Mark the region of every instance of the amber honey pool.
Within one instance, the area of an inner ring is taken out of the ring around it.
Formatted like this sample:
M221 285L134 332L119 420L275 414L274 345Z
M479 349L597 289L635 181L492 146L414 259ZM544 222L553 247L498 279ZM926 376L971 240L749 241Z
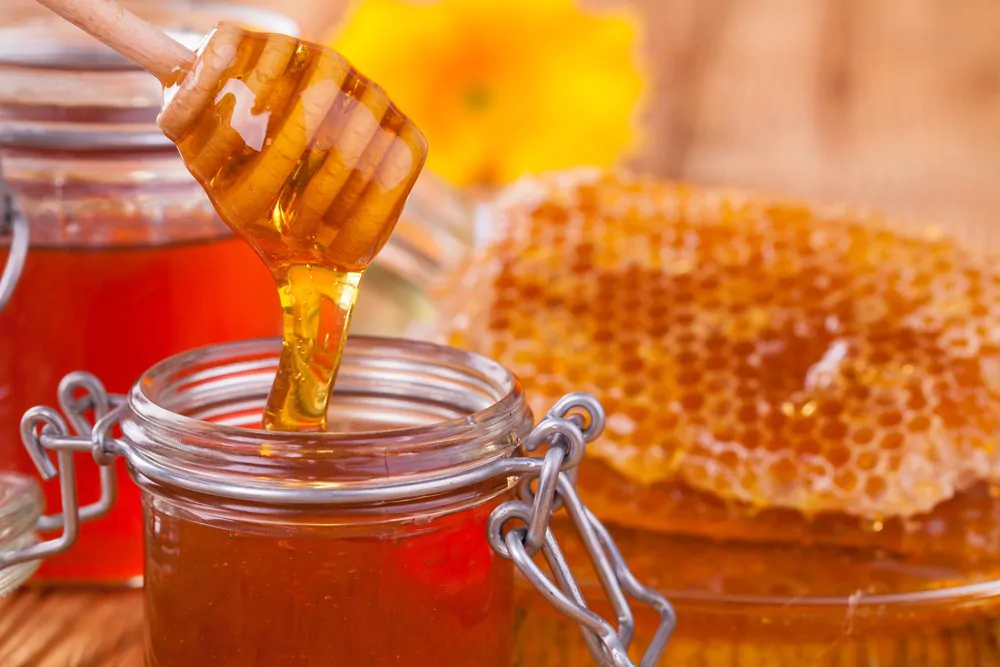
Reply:
M845 209L824 210L727 192L708 191L619 174L573 171L520 183L499 199L494 237L449 279L439 301L446 341L498 359L520 376L537 413L569 390L598 395L608 412L608 432L592 446L579 478L585 500L615 531L638 578L669 593L678 611L679 625L665 662L671 665L920 665L1000 665L1000 645L993 630L1000 597L1000 505L993 490L1000 477L1000 269L985 248L962 246L937 229L894 223ZM589 665L578 631L524 592L518 620L518 665Z

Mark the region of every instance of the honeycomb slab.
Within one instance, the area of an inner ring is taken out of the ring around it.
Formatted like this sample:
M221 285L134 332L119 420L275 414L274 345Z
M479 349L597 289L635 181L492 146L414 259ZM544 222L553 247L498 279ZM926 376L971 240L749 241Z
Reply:
M921 516L979 484L989 486L1000 478L1000 454L996 450L1000 402L1000 268L987 256L955 244L932 228L904 227L849 210L821 210L735 193L702 190L623 174L579 171L525 181L509 190L499 201L494 238L449 279L440 296L444 335L450 343L499 359L521 377L538 411L569 390L599 395L608 412L608 430L589 452L609 471L591 487L630 485L632 499L673 487L742 508L749 515L765 509L791 510L806 518L830 514L852 517L877 528L887 521ZM652 515L608 519L671 527L670 517L647 504Z

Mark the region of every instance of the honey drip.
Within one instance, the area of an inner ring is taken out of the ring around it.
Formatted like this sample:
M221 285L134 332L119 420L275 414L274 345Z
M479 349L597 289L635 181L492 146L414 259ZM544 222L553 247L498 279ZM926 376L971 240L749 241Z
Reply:
M382 89L355 71L347 61L333 51L283 35L253 33L230 24L220 24L200 50L195 67L166 88L166 104L158 120L161 128L176 144L188 168L205 189L223 220L253 248L268 266L278 288L284 313L283 348L275 381L264 414L264 427L271 430L321 431L326 429L326 409L341 357L359 284L368 265L386 243L426 157L426 141L418 129L394 107Z

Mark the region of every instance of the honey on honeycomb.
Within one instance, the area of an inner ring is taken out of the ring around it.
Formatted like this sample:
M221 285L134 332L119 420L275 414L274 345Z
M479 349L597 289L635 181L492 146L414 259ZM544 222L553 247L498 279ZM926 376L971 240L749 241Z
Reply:
M443 335L453 344L499 359L522 379L535 410L543 411L566 391L589 391L600 398L609 415L606 434L589 448L581 479L588 502L609 520L643 527L749 537L777 532L752 519L766 511L798 526L786 534L839 540L831 526L816 528L823 521L845 524L842 541L883 544L904 526L935 535L934 508L960 515L965 496L992 507L992 496L978 491L1000 480L1000 453L996 449L1000 410L1000 270L985 256L954 243L932 229L898 228L877 218L842 210L821 211L732 193L709 191L623 174L583 170L527 180L507 191L497 204L494 237L443 284L439 297ZM900 549L919 543L898 538ZM990 520L982 528L996 540Z

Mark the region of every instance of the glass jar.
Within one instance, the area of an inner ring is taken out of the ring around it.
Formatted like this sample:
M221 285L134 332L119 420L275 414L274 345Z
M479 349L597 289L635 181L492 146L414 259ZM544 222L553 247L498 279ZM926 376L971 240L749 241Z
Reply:
M407 665L460 664L505 667L509 662L512 573L484 540L489 513L510 493L509 479L497 479L475 486L396 502L298 506L273 501L213 503L201 492L137 473L134 478L144 493L149 662L166 667L210 662L221 667L244 667L250 658L260 665L322 665L333 655L346 664L381 664L389 656L407 655ZM345 486L359 490L455 472L507 456L531 428L532 419L519 388L498 366L471 364L463 357L406 345L367 344L346 358L330 418L332 434L317 436L255 431L274 375L275 345L254 343L192 352L152 368L133 392L122 425L123 435L149 458L171 461L175 475L209 475L213 482L260 490ZM452 367L457 378L440 377L440 369Z
M20 415L29 407L45 400L63 374L80 367L99 373L112 391L125 391L143 370L159 359L191 347L238 338L273 335L280 330L277 299L270 276L253 253L224 226L170 144L154 125L162 97L158 83L71 25L49 13L32 12L0 19L0 155L2 178L19 213L4 215L7 225L0 225L0 265L21 269L18 279L3 282L0 315L0 469L22 471L31 466L18 439ZM140 498L134 487L124 485L113 513L89 528L72 558L54 558L45 562L38 576L46 581L119 584L136 582L142 573ZM140 2L129 5L188 44L196 44L220 16L209 8L196 11L180 4ZM272 14L253 14L232 6L224 16L294 31L294 24ZM99 476L92 467L80 467L81 501L93 502L100 494ZM49 511L60 511L58 485L44 485Z
M36 543L34 529L42 513L42 498L40 486L34 479L24 475L9 473L0 473L0 552L27 549ZM38 562L29 561L7 569L0 570L0 597L17 588L37 570Z
M585 396L567 396L535 430L520 383L498 363L455 349L411 341L355 337L349 341L337 380L328 433L277 433L258 429L281 349L277 339L226 344L187 352L159 363L141 377L126 398L111 400L94 377L80 373L66 379L60 392L76 397L64 412L74 425L93 407L99 420L91 433L72 438L61 414L38 406L25 415L25 444L46 475L54 472L44 451L90 450L106 471L114 456L123 456L143 498L146 539L146 660L149 667L329 665L333 655L339 664L488 667L510 666L512 644L513 574L508 558L589 629L583 634L607 666L631 667L623 655L632 638L632 616L624 593L658 607L662 626L648 651L662 652L673 624L667 601L632 580L601 526L591 518L572 489L570 472L582 459L584 443L599 433L604 420L598 404ZM606 582L620 626L616 629L586 610L546 528L554 506L564 501ZM70 489L64 499L66 538L13 555L0 553L0 568L66 549L91 507L78 508L72 489L73 470L60 460L60 472ZM527 554L543 551L558 574L554 586ZM542 458L515 456L549 444ZM539 477L535 492L526 479ZM511 499L516 485L523 501ZM120 423L122 438L111 437Z

